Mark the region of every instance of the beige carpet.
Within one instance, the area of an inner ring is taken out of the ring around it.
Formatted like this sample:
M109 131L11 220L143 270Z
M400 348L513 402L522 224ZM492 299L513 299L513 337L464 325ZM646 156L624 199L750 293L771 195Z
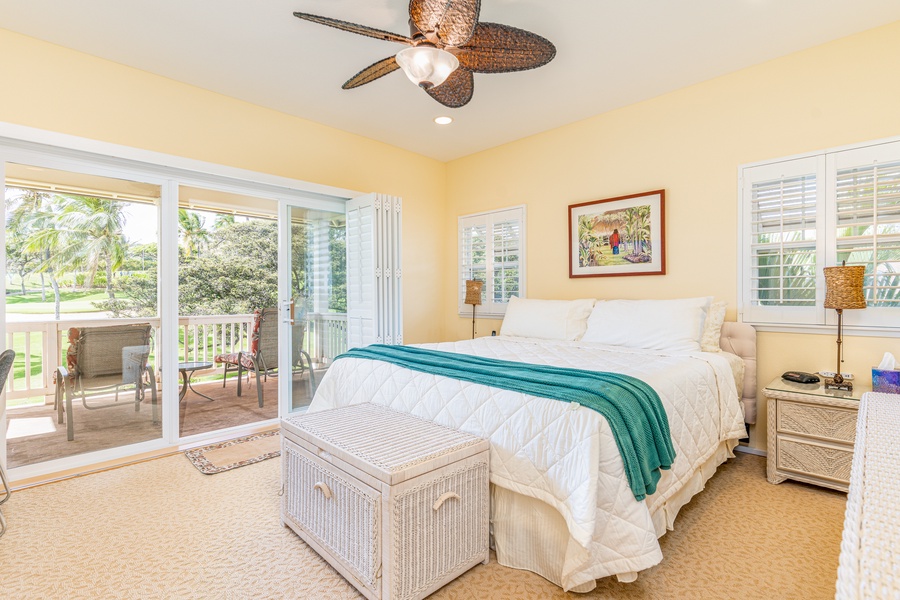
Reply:
M180 455L15 493L3 508L11 528L0 541L0 597L22 599L128 598L133 599L247 599L266 598L333 599L362 597L279 521L280 457L206 478ZM502 567L495 562L477 567L431 596L437 599L651 598L656 599L833 599L845 495L791 482L773 486L765 482L765 459L743 453L723 467L679 517L675 530L661 539L665 560L629 585L603 579L593 593L585 595L566 594L538 576Z

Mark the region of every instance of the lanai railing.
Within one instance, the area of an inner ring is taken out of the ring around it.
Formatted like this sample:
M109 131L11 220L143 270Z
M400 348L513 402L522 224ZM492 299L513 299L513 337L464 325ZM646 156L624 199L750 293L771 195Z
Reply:
M153 327L153 347L158 349L160 320L156 318L132 319L87 319L33 322L7 322L6 327L7 335L6 346L24 354L24 373L14 373L7 379L6 398L10 400L43 396L49 400L55 392L53 374L58 365L64 364L64 354L68 346L67 332L70 328L137 323L150 323ZM215 355L249 349L253 314L236 315L192 316L179 318L179 361L193 361L212 362ZM334 357L346 350L346 314L310 314L306 315L307 331L302 348L308 352L317 366L327 366ZM151 358L159 371L159 362ZM41 366L35 371L36 364Z

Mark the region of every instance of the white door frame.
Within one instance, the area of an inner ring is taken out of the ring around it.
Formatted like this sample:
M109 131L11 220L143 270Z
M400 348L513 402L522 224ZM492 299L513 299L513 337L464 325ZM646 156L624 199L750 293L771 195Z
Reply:
M279 373L290 374L292 369L292 345L289 341L293 333L290 312L292 302L290 272L291 248L291 208L319 210L343 214L345 210L345 199L326 200L319 198L283 198L279 200L278 221L278 263L279 333L279 349L278 366ZM285 418L291 414L292 376L282 376L278 378L279 404L279 418Z

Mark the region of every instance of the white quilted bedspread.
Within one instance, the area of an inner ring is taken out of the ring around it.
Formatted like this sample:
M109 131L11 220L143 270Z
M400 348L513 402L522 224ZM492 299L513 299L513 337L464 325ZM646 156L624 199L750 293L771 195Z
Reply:
M743 414L729 363L719 355L707 353L672 355L649 351L631 351L598 344L503 337L486 337L466 341L421 345L428 348L531 363L628 374L645 381L657 391L667 411L676 457L671 470L664 471L656 493L639 503L629 488L620 454L608 424L598 412L576 405L404 369L384 362L346 358L335 361L321 381L309 412L364 402L375 402L489 439L491 446L491 483L543 501L555 507L565 519L572 538L597 560L609 562L609 573L634 571L654 565L661 557L650 512L681 488L697 467L710 457L721 441L744 437Z

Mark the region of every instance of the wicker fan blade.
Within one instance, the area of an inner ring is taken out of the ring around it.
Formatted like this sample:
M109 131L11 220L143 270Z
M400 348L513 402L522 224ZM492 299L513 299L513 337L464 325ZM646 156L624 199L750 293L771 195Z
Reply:
M355 88L371 82L400 68L393 55L375 63L364 69L343 84L342 88L346 90Z
M455 52L462 68L481 73L497 73L526 70L536 68L546 64L552 60L556 53L555 46L544 38L533 33L505 25L489 23L479 23L470 41Z
M472 72L462 68L457 68L449 77L445 82L438 86L431 88L425 91L434 99L443 105L452 108L458 108L464 106L471 100L474 90L474 80Z
M336 28L345 31L378 39L410 45L414 42L408 37L358 24L343 21L322 16L314 15L306 13L294 12L294 16L300 19Z
M423 33L434 31L443 44L450 46L460 46L466 44L473 34L477 23L480 10L480 0L410 0L409 10L411 22Z

